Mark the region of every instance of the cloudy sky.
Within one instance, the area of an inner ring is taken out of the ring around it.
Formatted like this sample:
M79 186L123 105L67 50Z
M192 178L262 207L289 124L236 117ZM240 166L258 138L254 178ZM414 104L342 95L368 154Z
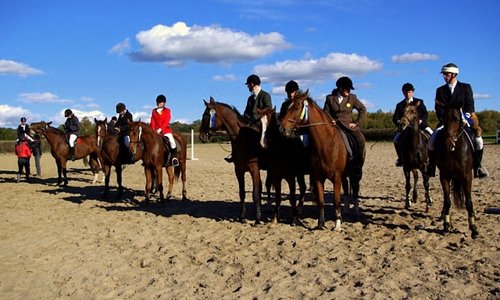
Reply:
M247 76L254 73L261 77L263 88L271 93L274 105L279 107L285 96L284 85L290 79L296 80L302 89L309 89L312 97L322 104L339 76L349 76L354 80L355 92L370 111L393 111L396 102L402 99L401 86L410 81L416 88L415 97L422 98L432 111L435 89L444 83L439 68L450 61L456 63L460 69L459 80L473 84L477 112L488 109L500 110L499 94L495 88L499 81L500 59L499 19L500 2L481 0L472 1L396 0L316 0L300 1L290 0L268 1L214 0L192 1L61 0L31 1L0 1L0 127L17 127L20 116L26 116L29 122L43 120L64 123L63 111L70 107L80 118L101 119L115 115L115 103L124 102L137 120L148 121L157 94L165 94L174 120L189 123L201 118L204 107L202 100L211 98L233 105L243 111L249 93L244 84Z

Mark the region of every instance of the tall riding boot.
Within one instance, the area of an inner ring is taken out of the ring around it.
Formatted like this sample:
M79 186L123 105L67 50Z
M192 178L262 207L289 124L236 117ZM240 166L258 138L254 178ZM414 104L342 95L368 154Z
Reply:
M172 157L172 166L177 167L179 164L179 162L177 158L177 148L174 148L170 150Z
M398 143L394 143L394 146L396 151L397 157L396 166L399 167L403 165L401 158L400 148Z
M482 167L481 164L483 156L483 149L479 150L476 150L474 153L473 157L474 173L474 178L483 178L488 176L489 174L486 168Z
M75 147L70 147L69 151L69 155L68 159L74 161L75 159Z
M429 158L429 162L427 168L427 172L426 172L429 177L435 177L436 165L436 155L435 150L429 150L428 152Z

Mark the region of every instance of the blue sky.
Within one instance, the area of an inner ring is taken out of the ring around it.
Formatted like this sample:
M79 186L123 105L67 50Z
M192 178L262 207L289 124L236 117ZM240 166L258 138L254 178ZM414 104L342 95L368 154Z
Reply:
M489 109L500 110L498 92L500 61L499 54L500 2L483 0L469 1L400 0L386 1L363 0L253 1L228 0L180 1L175 0L161 1L89 0L1 1L0 6L0 127L17 127L20 116L26 116L29 122L44 120L58 125L64 122L63 111L70 107L80 118L101 119L115 115L115 103L124 102L137 120L148 121L158 93L166 95L168 107L172 109L173 120L189 123L201 118L204 107L202 100L211 98L233 105L243 111L249 93L244 83L248 75L255 73L261 77L263 89L271 93L274 106L279 107L285 97L284 86L288 80L296 80L302 89L309 89L312 97L322 104L339 76L351 76L356 93L370 111L392 111L397 101L402 99L401 86L409 81L416 87L415 96L423 100L432 111L435 89L444 83L439 71L442 65L452 61L460 67L459 81L472 83L477 111Z

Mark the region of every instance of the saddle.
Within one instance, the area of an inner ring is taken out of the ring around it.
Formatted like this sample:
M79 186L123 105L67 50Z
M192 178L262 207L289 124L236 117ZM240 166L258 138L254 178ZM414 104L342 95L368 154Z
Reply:
M341 130L340 131L350 158L349 160L351 160L355 157L362 154L360 151L361 150L357 142L357 139L353 131L345 127L341 122L337 122L338 126Z

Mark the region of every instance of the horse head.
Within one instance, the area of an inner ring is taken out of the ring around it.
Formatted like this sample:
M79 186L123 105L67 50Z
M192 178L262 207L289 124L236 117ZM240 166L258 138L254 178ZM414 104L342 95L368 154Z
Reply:
M96 123L95 129L97 145L100 149L102 147L103 141L107 134L108 130L108 128L107 117L103 120L96 120L98 119L94 118L95 125Z
M208 102L204 100L205 108L201 121L199 137L203 143L208 142L211 137L215 135L218 130L226 130L230 138L234 139L238 134L241 127L252 127L235 108L227 104L215 101L213 97L210 97L210 101Z
M38 134L45 132L49 128L52 123L53 122L49 122L41 121L39 122L34 122L30 124L30 130L31 130Z
M296 137L296 132L300 126L306 124L309 120L309 94L308 90L303 93L298 93L294 98L291 104L282 120L280 127L280 130L283 135L287 137Z
M418 113L418 107L420 104L420 102L416 103L416 104L412 102L407 105L406 106L403 112L403 115L399 121L400 121L401 130L403 131L409 126L414 127L417 131L418 127L419 118Z
M448 107L445 111L443 119L443 130L446 136L445 144L447 151L454 151L456 143L458 139L463 132L463 127L462 114L459 108Z

